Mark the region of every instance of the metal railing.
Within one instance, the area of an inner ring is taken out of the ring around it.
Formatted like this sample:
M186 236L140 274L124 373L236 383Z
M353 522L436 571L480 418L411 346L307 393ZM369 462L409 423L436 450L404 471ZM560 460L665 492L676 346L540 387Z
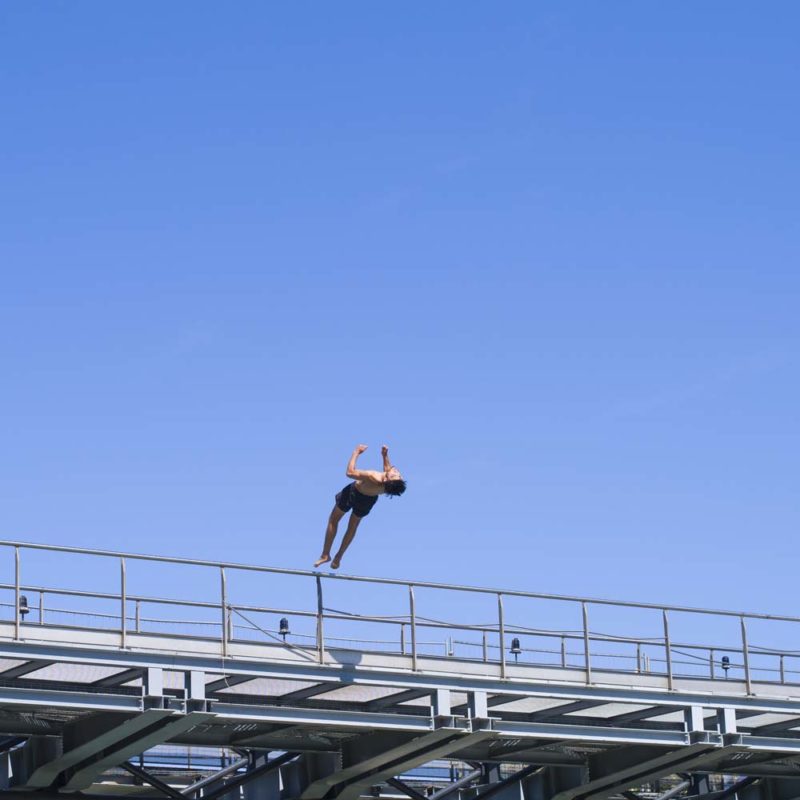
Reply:
M120 648L127 648L133 634L158 633L219 641L220 653L227 657L232 642L267 641L306 652L323 664L327 648L390 652L410 657L410 669L418 670L420 658L461 658L498 665L500 677L509 678L509 668L522 657L524 664L581 672L584 683L591 684L596 671L663 675L670 690L677 676L726 681L730 675L743 682L746 694L753 694L753 682L800 684L800 670L786 667L800 657L800 651L754 645L748 641L748 623L755 620L799 624L800 617L625 601L417 581L376 578L242 564L0 540L0 546L14 556L14 583L0 583L0 592L13 592L13 603L0 603L0 609L11 609L15 639L23 638L23 626L56 626L79 630L103 630L118 633ZM42 586L22 582L22 554L27 551L42 551L53 554L90 556L118 563L118 591L104 592ZM216 574L217 589L207 586L219 599L209 600L172 599L129 592L127 563L134 561L206 568ZM280 575L313 581L313 591L307 586L310 609L232 603L229 575L243 572ZM407 607L395 615L360 614L325 607L325 586L332 582L398 587L405 591ZM434 590L452 597L461 592L487 596L496 602L496 619L486 623L452 622L419 615L417 590ZM581 628L573 630L557 630L520 625L509 620L506 602L510 597L572 605L580 614ZM653 636L621 636L591 630L590 611L600 606L623 610L635 609L659 612L661 629ZM675 641L670 628L672 618L679 614L731 619L738 623L739 641L713 644ZM328 626L346 624L390 626L393 634L378 639L336 635ZM160 617L142 613L142 609L155 607L207 613L210 618ZM276 616L309 623L308 633L273 627ZM104 611L54 605L58 597L64 602L104 601ZM477 637L469 640L451 635L455 631ZM420 639L422 631L443 638ZM37 596L38 603L30 604L27 596ZM598 649L614 645L616 650Z

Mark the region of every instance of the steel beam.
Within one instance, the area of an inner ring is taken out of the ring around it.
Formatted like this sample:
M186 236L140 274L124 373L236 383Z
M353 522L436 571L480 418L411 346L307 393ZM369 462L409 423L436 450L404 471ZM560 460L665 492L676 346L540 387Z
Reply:
M0 679L7 680L18 678L32 673L56 663L53 661L34 660L15 666L0 673Z
M199 780L184 788L182 791L183 796L189 797L195 794L200 790L219 782L229 775L236 772L245 767L250 763L250 758L246 757L236 761L211 775Z
M647 708L630 712L626 712L606 719L607 723L613 726L624 726L632 722L636 722L649 719L673 712L678 711L674 706L658 705Z
M405 756L386 761L383 766L369 772L352 781L347 781L345 786L336 788L336 797L340 800L356 800L375 783L417 767L432 760L450 755L466 746L471 742L475 742L489 734L481 732L461 736L457 734L451 738L442 740L440 744L428 745Z
M776 733L794 728L800 727L800 717L795 717L790 719L754 728L749 732L753 735L762 736L769 736Z
M276 723L274 724L317 726L327 728L339 728L401 730L412 732L423 732L432 730L432 723L430 717L416 716L388 713L377 713L331 709L309 708L297 708L278 706L266 706L226 703L214 703L213 710L219 721Z
M291 752L287 752L259 766L255 767L240 775L228 781L221 786L210 792L204 794L204 800L216 800L263 776L277 769L291 761L297 757L297 753Z
M105 771L154 746L168 741L177 735L186 731L200 723L210 719L213 715L200 712L193 712L182 716L175 715L171 718L164 718L162 723L153 728L142 730L138 736L132 736L118 742L117 747L103 749L99 754L99 758L94 758L88 763L82 762L72 771L64 786L65 790L78 790L88 788Z
M669 790L658 796L655 800L672 800L686 790L691 786L691 780L684 780Z
M574 766L585 763L584 757L573 753L569 754L555 750L560 745L569 746L569 740L546 740L542 742L534 739L527 741L523 738L510 739L514 744L505 744L503 739L491 743L489 749L489 759L494 762L501 761L514 761L563 766Z
M417 791L402 781L396 778L387 778L386 783L406 795L413 800L430 800L429 797Z
M294 701L308 699L334 690L349 685L346 683L329 681L313 686L307 687L281 695L276 696L276 702L283 704L290 704Z
M522 769L510 776L502 780L491 785L486 789L473 796L472 800L486 800L493 795L512 785L517 784L543 768L535 764Z
M638 729L620 729L596 725L567 724L536 722L522 722L499 720L494 720L492 729L496 735L510 738L526 736L538 739L564 740L618 744L643 744L676 747L688 745L690 741L688 734L682 731Z
M144 670L137 668L133 668L124 670L120 672L92 682L91 686L104 688L117 687L142 677Z
M45 789L53 785L61 774L70 769L98 757L105 751L120 746L125 742L143 735L160 725L173 713L166 710L157 710L153 709L128 719L91 738L83 743L68 749L59 757L39 766L24 781L20 788L37 789ZM117 763L122 762L122 757Z
M0 706L7 708L15 708L30 712L41 708L66 710L139 712L142 707L141 697L126 695L115 695L75 691L10 687L0 687Z
M678 688L668 694L660 689L637 686L618 688L603 686L578 686L512 678L504 682L490 677L420 672L416 673L348 665L346 671L346 683L422 690L449 689L456 691L484 691L490 694L506 694L518 697L543 697L568 701L587 700L628 703L640 705L664 705L677 709L692 705L702 705L709 709L729 707L763 713L797 714L800 703L800 698L793 700L732 694L724 695L682 691ZM169 659L155 653L100 651L82 647L41 645L24 642L0 643L0 657L59 660L69 663L82 663L107 666L137 667L154 666L174 670L248 675L253 678L264 677L314 681L342 681L343 671L339 665L313 665L306 662L300 663L239 661L228 657L224 662L217 656L196 656L171 653Z
M186 796L180 792L157 778L146 771L128 762L123 762L119 766L135 777L155 788L163 794L175 800L186 800Z
M171 670L250 675L251 679L259 677L378 686L395 687L399 690L426 689L426 694L437 689L449 689L462 692L484 691L488 694L506 694L520 698L539 697L569 701L586 700L609 703L627 703L639 705L663 705L676 709L692 705L700 705L710 709L728 707L765 713L797 714L800 703L800 697L794 700L729 693L725 695L676 690L668 694L662 689L642 686L618 687L559 684L515 677L502 681L492 677L420 672L416 673L368 666L348 665L345 671L340 665L319 665L306 662L242 661L229 657L223 661L218 655L199 656L171 653L167 658L156 653L104 650L68 645L61 646L32 644L28 642L5 642L0 645L0 658L44 659L125 668L152 666ZM717 681L713 686L719 691L721 682Z
M210 694L248 682L255 679L249 675L231 675L215 680L211 681L206 684L206 695Z
M568 714L604 705L604 702L592 700L581 700L579 701L574 701L570 703L530 713L527 718L532 721L555 718Z
M422 698L431 695L431 690L425 689L413 689L403 691L384 697L369 701L365 705L366 710L379 710L406 702Z
M705 744L700 745L691 745L650 758L646 757L647 749L635 748L630 750L612 751L613 755L605 755L608 773L575 788L560 792L552 800L600 800L637 784L714 762L723 755L723 749ZM596 758L596 764L601 764L604 757L602 754ZM614 764L614 759L621 761L621 765ZM593 772L598 773L596 767Z
M441 800L456 791L467 786L483 774L483 769L475 769L430 796L429 800Z
M345 684L337 682L328 681L284 694L272 696L276 703L290 703L299 700L307 699L340 688ZM252 676L229 676L206 684L206 693L209 694L253 680Z
M62 727L57 723L35 717L27 713L16 713L9 711L0 710L0 733L7 735L59 735Z
M462 746L470 736L465 731L448 727L443 727L389 748L384 749L368 758L359 758L358 763L348 766L309 785L301 795L301 800L321 800L332 791L339 797L358 797L363 786L370 785L383 778L394 777L407 769L437 758ZM368 742L373 751L377 742L373 740Z
M800 738L763 737L744 734L733 734L731 739L745 747L749 750L755 750L797 755L800 755Z

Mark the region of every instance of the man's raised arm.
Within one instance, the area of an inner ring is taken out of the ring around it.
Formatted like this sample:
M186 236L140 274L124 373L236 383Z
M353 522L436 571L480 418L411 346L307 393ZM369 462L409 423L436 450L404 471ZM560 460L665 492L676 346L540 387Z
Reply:
M367 445L358 444L351 455L347 468L346 473L348 477L357 479L364 477L364 471L356 469L357 458L367 449Z
M387 445L383 445L381 449L381 453L383 460L383 471L387 472L391 469L392 465L389 457Z

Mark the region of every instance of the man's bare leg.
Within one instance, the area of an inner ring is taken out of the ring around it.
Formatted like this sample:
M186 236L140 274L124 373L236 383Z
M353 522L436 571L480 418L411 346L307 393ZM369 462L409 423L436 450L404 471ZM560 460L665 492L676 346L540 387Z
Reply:
M320 558L314 564L315 569L331 560L330 551L338 529L339 522L346 512L343 512L338 506L334 506L328 520L323 548Z
M347 528L339 549L331 564L332 569L338 569L342 558L355 536L357 529L362 518L355 515L355 513L351 513Z

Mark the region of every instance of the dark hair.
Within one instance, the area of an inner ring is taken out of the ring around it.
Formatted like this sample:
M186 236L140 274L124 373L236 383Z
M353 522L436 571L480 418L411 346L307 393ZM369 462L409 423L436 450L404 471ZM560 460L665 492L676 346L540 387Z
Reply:
M401 496L406 490L407 485L405 480L399 479L387 481L383 484L385 494L392 496Z

